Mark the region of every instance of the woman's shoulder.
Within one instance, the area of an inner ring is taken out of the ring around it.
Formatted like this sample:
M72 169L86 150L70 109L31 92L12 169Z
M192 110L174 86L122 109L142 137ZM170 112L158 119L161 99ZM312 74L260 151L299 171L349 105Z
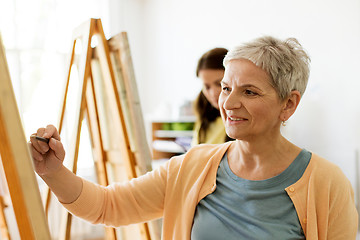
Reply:
M312 153L312 156L310 161L309 166L310 167L317 171L317 172L322 173L335 174L335 175L343 173L339 166L332 162L314 153Z
M313 178L314 182L320 185L324 186L326 185L332 188L337 186L342 187L350 184L348 179L343 172L339 166L320 156L316 154L312 153L312 156L307 169L304 174L306 177L306 174L309 178Z
M214 157L218 157L216 156L222 157L229 147L231 143L232 142L225 142L227 143L217 144L200 144L193 147L185 154L186 159L187 158L193 158L208 159Z
M228 147L229 143L230 142L225 142L227 143L215 144L201 144L194 146L188 150L187 154L197 152L206 151L215 152L221 149L226 148Z
M188 152L182 155L174 157L170 160L170 168L191 168L204 166L210 162L220 160L223 156L229 147L232 142L228 142L221 144L203 144L197 145L189 149Z

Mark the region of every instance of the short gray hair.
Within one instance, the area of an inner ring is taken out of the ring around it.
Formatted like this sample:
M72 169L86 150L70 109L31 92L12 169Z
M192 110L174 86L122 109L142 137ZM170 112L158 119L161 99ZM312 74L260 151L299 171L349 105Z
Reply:
M302 96L306 88L309 76L309 68L310 58L296 38L289 38L283 41L270 36L264 36L234 48L228 52L224 59L224 64L225 68L229 61L236 59L245 59L249 60L259 67L266 71L271 77L270 83L275 89L282 100L289 96L292 90L298 90Z

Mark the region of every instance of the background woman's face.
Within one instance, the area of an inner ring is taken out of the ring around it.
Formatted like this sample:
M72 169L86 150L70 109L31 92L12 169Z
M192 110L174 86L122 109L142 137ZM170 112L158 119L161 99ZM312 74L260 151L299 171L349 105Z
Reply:
M199 71L199 77L203 82L203 88L202 90L205 96L212 106L216 108L217 109L219 109L218 101L221 90L221 85L220 83L223 78L224 74L224 70L218 69L203 69Z

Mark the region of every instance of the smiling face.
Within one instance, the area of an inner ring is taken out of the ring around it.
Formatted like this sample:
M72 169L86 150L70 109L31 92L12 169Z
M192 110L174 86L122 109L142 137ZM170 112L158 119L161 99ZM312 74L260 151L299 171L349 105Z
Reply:
M218 101L221 90L221 85L220 83L223 78L224 74L224 70L218 69L203 69L199 71L199 77L203 82L203 90L202 90L206 98L210 103L211 105L217 109L219 109Z
M280 99L276 91L270 84L270 77L265 71L248 60L242 59L236 59L229 62L226 67L224 77L221 83L222 87L222 91L219 98L220 111L223 119L228 136L235 139L244 140L248 140L260 137L267 137L271 138L280 132L280 126L282 119L282 111L286 103Z

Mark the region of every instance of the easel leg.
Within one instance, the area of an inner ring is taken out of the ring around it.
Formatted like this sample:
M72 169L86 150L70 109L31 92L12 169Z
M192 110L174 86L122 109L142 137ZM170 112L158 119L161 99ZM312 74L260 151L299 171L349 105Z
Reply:
M1 239L6 240L10 240L10 236L7 223L5 216L4 209L5 211L6 206L5 204L2 196L0 196L0 225Z

